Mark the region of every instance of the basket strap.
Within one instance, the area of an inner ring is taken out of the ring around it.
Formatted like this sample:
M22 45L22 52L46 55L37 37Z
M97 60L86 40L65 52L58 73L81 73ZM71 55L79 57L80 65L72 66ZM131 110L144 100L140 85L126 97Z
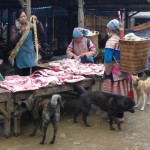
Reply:
M113 59L114 59L116 63L120 65L119 63L114 56L113 54Z
M87 46L90 52L90 40L91 39L87 38Z

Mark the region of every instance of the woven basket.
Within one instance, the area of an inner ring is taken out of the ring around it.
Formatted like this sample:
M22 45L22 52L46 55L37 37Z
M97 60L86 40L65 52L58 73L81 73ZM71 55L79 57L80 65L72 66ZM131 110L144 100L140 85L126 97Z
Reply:
M121 70L125 72L135 73L136 72L140 72L146 69L147 59L148 55L148 51L150 44L150 39L144 39L146 40L138 41L130 41L120 40L120 62Z
M90 39L95 46L97 51L97 52L96 56L98 53L98 47L99 49L98 38L99 32L97 31L90 31L95 34L91 36L85 36Z

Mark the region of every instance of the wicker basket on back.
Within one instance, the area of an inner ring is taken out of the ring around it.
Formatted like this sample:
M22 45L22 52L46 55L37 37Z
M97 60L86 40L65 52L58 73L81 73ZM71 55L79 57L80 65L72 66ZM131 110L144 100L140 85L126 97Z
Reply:
M90 31L94 34L85 36L90 39L95 46L97 51L97 52L96 56L98 53L98 47L99 49L98 38L99 32L97 31Z
M133 73L142 71L146 69L147 60L148 56L148 51L150 44L150 39L144 39L146 40L136 41L132 41L120 40L120 62L121 70L125 72L128 72Z

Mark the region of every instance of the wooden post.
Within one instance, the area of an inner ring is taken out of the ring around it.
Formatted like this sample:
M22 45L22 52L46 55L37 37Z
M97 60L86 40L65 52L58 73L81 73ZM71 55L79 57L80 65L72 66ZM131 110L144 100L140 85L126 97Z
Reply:
M0 10L0 27L2 24L2 10ZM2 28L0 28L0 37L2 37Z
M72 36L73 24L73 19L72 14L72 10L69 6L68 15L68 21L69 19L68 24L68 29L69 37L68 38L70 42L72 40Z
M25 10L27 15L28 21L30 19L31 15L31 0L25 0Z
M2 22L3 11L1 9L0 12L0 22Z
M84 0L78 0L78 27L83 27L84 29L84 11L83 13Z
M10 29L13 23L13 10L14 9L10 8L8 10L8 31L10 31ZM7 47L9 44L10 36L10 32L7 32Z
M8 101L6 105L6 109L8 114L10 117L9 119L5 118L4 132L4 136L8 138L11 134L11 112L14 112L14 105L13 100L9 99L8 100Z
M52 44L55 40L55 34L54 36L55 30L54 32L55 28L55 22L54 18L55 20L54 15L54 2L53 0L52 7Z
M18 0L22 7L25 8L25 4L26 5L24 0Z
M125 11L123 11L122 14L122 22L125 28L126 25L125 22Z
M20 118L18 117L14 117L14 135L16 136L20 135Z
M128 18L129 14L128 16L128 10L126 10L125 13L125 26L126 30L128 27Z
M18 0L22 7L23 8L24 8L27 15L28 21L30 19L31 15L31 0Z

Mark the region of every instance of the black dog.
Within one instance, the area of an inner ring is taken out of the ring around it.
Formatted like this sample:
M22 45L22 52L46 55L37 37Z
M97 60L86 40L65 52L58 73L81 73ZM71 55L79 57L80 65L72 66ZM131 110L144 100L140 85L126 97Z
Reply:
M64 108L64 103L61 99L61 96L58 94L54 94L51 99L44 99L41 97L32 97L32 94L27 100L19 102L18 103L17 107L16 105L16 110L14 116L19 116L23 113L27 111L31 111L33 117L34 123L34 127L32 133L29 135L34 137L37 131L38 127L42 130L43 136L41 141L40 144L44 144L44 140L45 142L47 128L49 123L52 122L52 124L54 128L53 136L50 142L52 144L54 143L56 135L58 128L60 117L60 107Z
M76 119L80 112L83 112L83 120L86 127L87 127L91 126L87 123L87 117L91 108L92 104L96 105L97 106L104 111L107 112L107 113L109 120L110 129L112 130L116 130L113 127L113 121L118 124L118 129L121 130L120 123L116 116L121 115L126 111L133 113L135 112L134 109L135 104L133 100L130 97L126 96L117 95L100 91L85 91L83 88L76 85L73 85L74 90L80 94L81 94L79 98L80 104L75 113L74 117L74 121L76 124L77 120Z

